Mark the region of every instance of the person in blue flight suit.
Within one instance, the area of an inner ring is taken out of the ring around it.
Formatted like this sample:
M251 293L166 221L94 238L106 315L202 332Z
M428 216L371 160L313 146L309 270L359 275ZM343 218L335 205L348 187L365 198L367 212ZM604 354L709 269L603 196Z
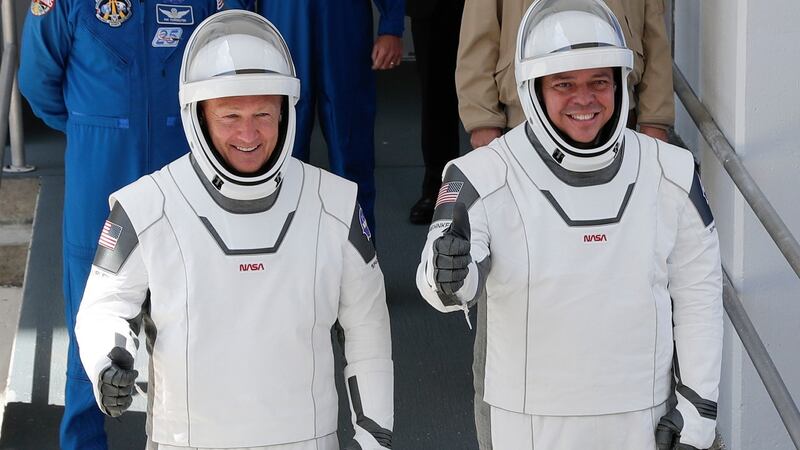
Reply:
M219 10L244 7L242 0L33 0L23 28L19 77L20 90L29 102L34 113L48 125L66 134L64 219L63 224L63 285L67 326L70 337L64 412L61 423L60 440L62 449L107 449L103 415L96 406L91 385L82 367L74 334L74 322L97 245L97 240L108 211L107 199L110 193L165 165L188 151L180 119L178 96L178 78L184 46L196 25Z
M404 25L404 0L373 0L380 14L377 39L373 39L373 18L371 4L366 0L257 0L257 11L273 23L282 33L291 51L301 83L301 96L296 108L297 113L296 138L293 156L308 163L310 139L314 124L315 109L319 108L319 120L327 144L331 171L358 184L358 200L364 210L370 229L375 230L374 208L375 196L374 165L374 130L376 99L374 70L392 69L400 64L402 55L402 36Z

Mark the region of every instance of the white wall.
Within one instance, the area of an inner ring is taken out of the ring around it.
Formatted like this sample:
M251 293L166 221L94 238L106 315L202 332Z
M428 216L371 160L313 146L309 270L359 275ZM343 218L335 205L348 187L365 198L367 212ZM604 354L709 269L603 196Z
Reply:
M763 191L796 237L800 236L800 210L797 199L800 188L800 49L800 3L795 0L774 0L768 3L744 0L674 0L675 61ZM702 152L702 177L716 218L721 240L723 262L748 312L797 403L800 398L800 282L696 130L682 107L677 107L676 129L689 146L698 146ZM719 428L730 450L790 449L794 448L758 376L732 327L726 323L723 377L720 394Z

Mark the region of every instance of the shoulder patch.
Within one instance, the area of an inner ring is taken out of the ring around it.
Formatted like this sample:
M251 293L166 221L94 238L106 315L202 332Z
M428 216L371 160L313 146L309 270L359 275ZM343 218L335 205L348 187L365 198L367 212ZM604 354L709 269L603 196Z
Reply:
M138 243L138 237L135 230L121 204L117 202L114 205L110 214L104 225L98 242L98 246L93 263L96 266L115 274L118 273L121 268Z
M372 235L360 205L356 203L349 229L349 234L348 239L364 260L365 263L369 263L376 255L375 249L372 240Z
M708 227L714 220L711 210L708 204L708 202L697 172L694 172L693 180L689 194L689 197L701 218L705 227Z
M42 16L46 14L52 10L55 6L55 0L32 0L30 8L31 13L36 16Z
M447 168L437 199L432 222L440 220L451 220L453 215L453 207L456 202L464 203L468 210L475 202L479 197L478 193L471 183L460 169L456 165L452 164Z

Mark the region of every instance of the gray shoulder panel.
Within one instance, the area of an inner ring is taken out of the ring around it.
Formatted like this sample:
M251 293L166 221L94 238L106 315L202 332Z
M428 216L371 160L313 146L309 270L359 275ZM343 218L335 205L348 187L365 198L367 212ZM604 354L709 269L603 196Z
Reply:
M360 205L356 202L353 214L349 228L348 240L359 253L367 264L377 255L372 240L372 235Z
M438 195L433 217L432 222L443 220L451 220L453 216L453 207L456 202L464 203L468 211L479 197L479 194L467 177L455 164L451 164L444 175L443 182Z
M113 205L112 210L104 224L99 240L97 249L93 263L96 266L115 274L118 273L133 250L138 244L138 237L135 230L121 204L118 202Z
M714 220L711 210L709 206L698 175L695 171L689 195L689 197L695 207L703 222L704 226L708 227Z

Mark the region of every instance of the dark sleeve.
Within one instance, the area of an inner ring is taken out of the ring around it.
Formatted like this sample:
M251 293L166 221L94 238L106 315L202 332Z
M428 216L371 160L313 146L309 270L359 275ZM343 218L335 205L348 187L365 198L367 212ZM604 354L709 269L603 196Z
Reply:
M20 91L28 101L35 115L42 119L47 125L65 133L67 116L63 92L66 68L72 42L72 31L68 18L69 0L33 0L26 17L21 38L20 64L18 78Z
M380 14L378 30L378 35L393 35L398 37L402 37L404 28L405 6L404 0L373 0Z
M93 265L115 274L121 269L134 249L138 244L138 237L135 230L122 206L116 202L109 216L105 222L99 239L96 254L93 263Z

